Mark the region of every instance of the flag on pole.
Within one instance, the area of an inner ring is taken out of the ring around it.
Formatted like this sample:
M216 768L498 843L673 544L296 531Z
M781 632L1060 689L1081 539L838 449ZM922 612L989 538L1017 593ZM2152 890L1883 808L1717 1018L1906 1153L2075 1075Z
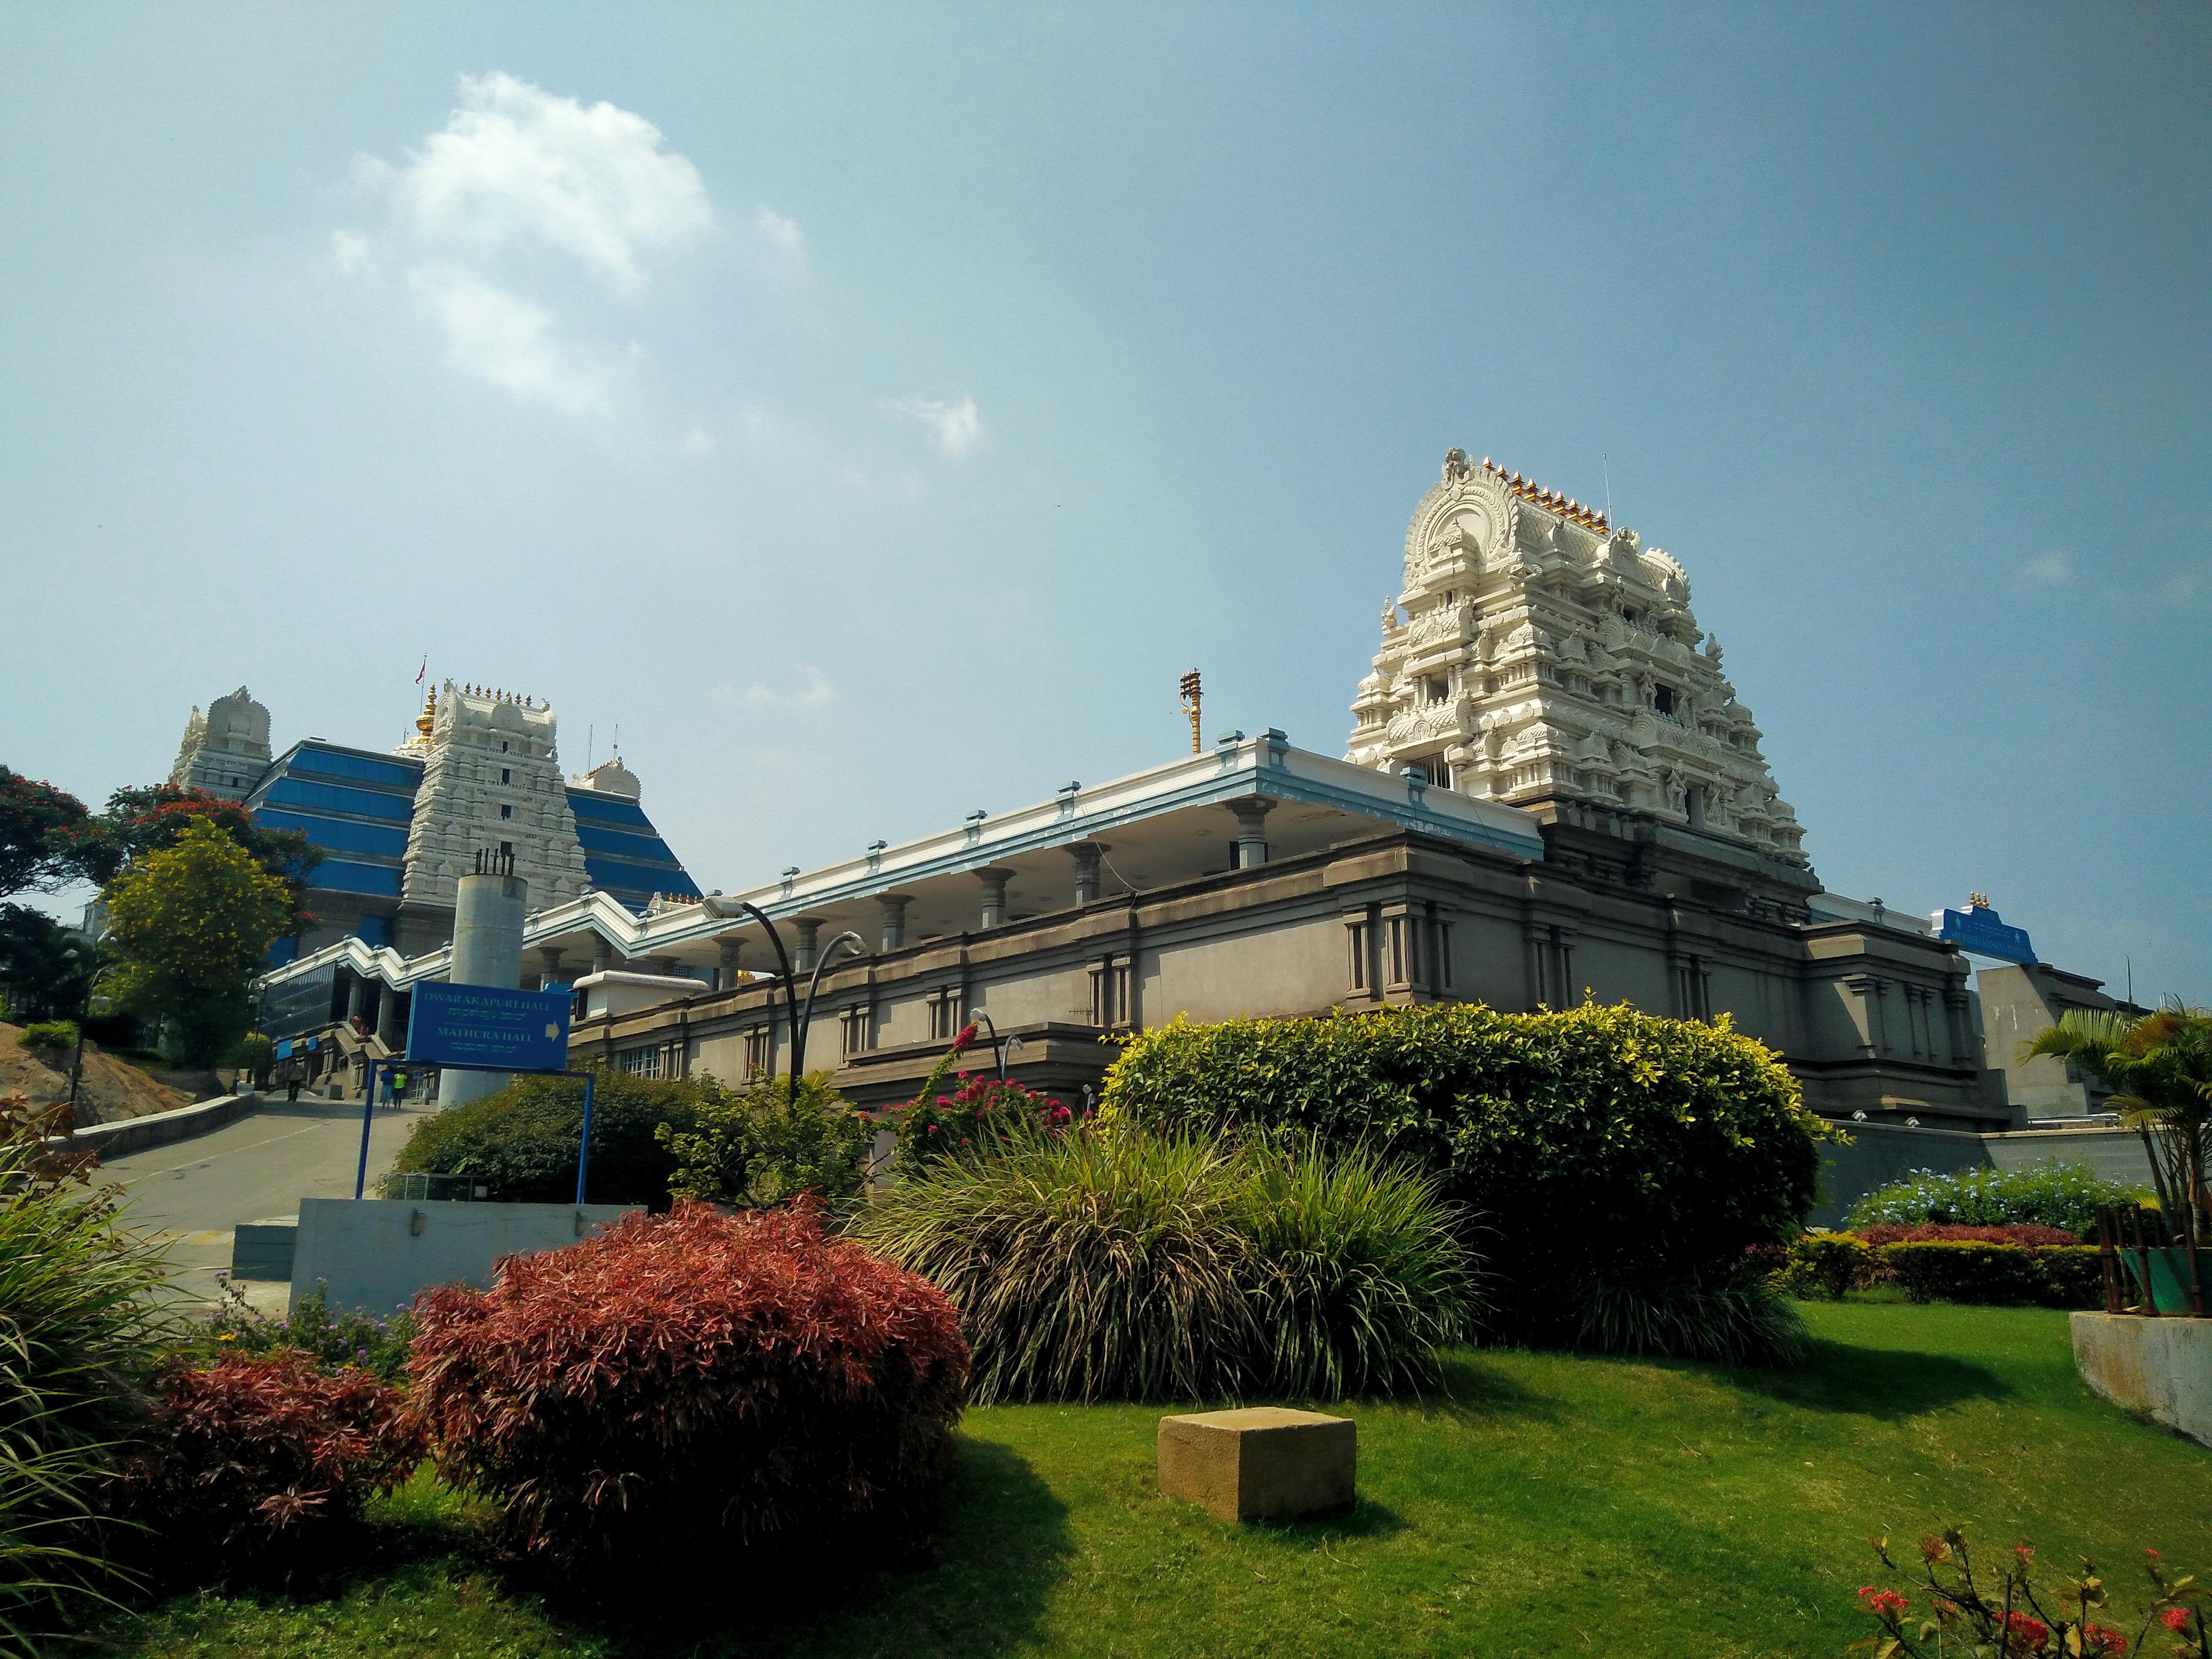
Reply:
M413 683L419 686L422 683L427 671L427 656L426 654Z

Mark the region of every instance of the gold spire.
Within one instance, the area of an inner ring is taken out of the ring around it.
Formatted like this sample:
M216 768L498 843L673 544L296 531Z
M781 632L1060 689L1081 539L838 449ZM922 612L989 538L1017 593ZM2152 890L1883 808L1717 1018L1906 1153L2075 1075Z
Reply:
M415 725L418 732L425 741L430 737L434 724L436 708L436 692L434 685L429 689L423 711L416 720Z

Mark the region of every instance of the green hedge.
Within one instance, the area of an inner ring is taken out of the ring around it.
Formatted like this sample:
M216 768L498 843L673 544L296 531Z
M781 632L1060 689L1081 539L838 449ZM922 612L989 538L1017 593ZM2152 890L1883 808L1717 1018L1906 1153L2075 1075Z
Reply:
M560 1078L517 1078L493 1094L419 1121L395 1162L397 1170L470 1175L486 1187L491 1200L561 1203L574 1200L581 1130L582 1080ZM596 1073L588 1202L644 1205L658 1212L669 1208L678 1156L658 1135L663 1124L683 1134L695 1129L702 1102L729 1103L730 1093L713 1079L650 1080L603 1068Z
M2016 1170L1979 1168L1951 1173L1917 1170L1857 1200L1844 1219L1852 1229L1881 1224L1963 1224L1991 1225L2027 1223L2060 1228L2084 1238L2096 1234L2095 1208L2100 1205L2126 1206L2151 1200L2148 1189L2105 1179L2086 1163L2045 1160Z
M1774 1053L1721 1021L1711 1024L1656 1018L1623 1006L1522 1015L1462 1004L1385 1010L1311 1020L1249 1020L1202 1026L1181 1021L1131 1039L1107 1077L1103 1109L1154 1128L1206 1130L1240 1124L1297 1127L1339 1146L1367 1143L1431 1171L1443 1196L1478 1213L1496 1334L1513 1340L1749 1358L1789 1337L1768 1328L1747 1252L1796 1238L1814 1200L1820 1140L1833 1134L1803 1107L1796 1082Z
M2031 1304L2069 1309L2093 1309L2104 1305L2101 1255L2096 1246L2049 1246L2033 1251L2016 1246L1967 1242L1931 1241L1888 1244L1874 1252L1877 1266L1895 1279L1913 1302L1942 1301L2002 1305Z

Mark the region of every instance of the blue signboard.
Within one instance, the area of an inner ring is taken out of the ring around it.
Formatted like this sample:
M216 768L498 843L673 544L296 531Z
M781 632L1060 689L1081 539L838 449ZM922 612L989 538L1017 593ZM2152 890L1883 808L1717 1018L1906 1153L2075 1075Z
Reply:
M1997 912L1985 905L1976 904L1965 910L1947 908L1942 911L1940 937L1971 954L2032 965L2039 960L2026 931L2003 924Z
M280 1042L276 1045L275 1056L277 1060L286 1060L290 1058L294 1051L294 1042L290 1039L286 1039Z
M564 992L537 992L424 981L413 987L405 1056L410 1062L542 1072L565 1070L572 998Z

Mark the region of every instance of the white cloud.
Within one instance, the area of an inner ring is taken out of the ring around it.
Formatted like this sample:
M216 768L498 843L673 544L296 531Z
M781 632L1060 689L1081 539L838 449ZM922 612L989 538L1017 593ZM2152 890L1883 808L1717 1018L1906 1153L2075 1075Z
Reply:
M395 216L412 234L428 241L476 244L495 248L530 240L568 254L617 292L635 294L646 285L640 255L653 248L683 246L710 227L714 218L700 173L688 158L663 148L663 136L649 120L604 101L587 106L502 73L461 77L461 104L403 167L386 170Z
M717 447L716 439L703 426L695 423L688 430L681 444L681 453L687 456L703 456L714 453Z
M451 360L514 394L577 416L605 412L613 404L633 364L635 353L571 346L555 337L556 317L541 307L462 272L417 270L410 279L428 300L446 326Z
M563 341L543 286L568 264L605 294L631 303L644 296L651 258L686 246L713 227L714 214L698 170L645 118L603 101L589 106L499 72L461 78L459 104L445 125L397 166L372 156L356 159L356 184L387 210L382 230L338 229L331 237L332 259L343 273L373 281L386 262L401 267L446 330L452 360L516 395L577 414L604 412L635 362L638 348Z
M962 459L988 444L988 436L973 397L963 395L957 404L917 396L884 400L882 407L888 411L920 421L927 429L933 446L950 459Z
M2014 580L2024 586L2050 587L2067 585L2072 579L2070 555L2063 550L2054 550L2024 561L2014 568Z
M833 685L818 669L805 665L796 670L794 677L775 687L757 683L739 693L727 684L717 687L714 695L720 702L755 710L795 710L821 708L835 701L837 694Z
M803 264L805 257L805 240L800 227L793 221L763 205L757 209L751 220L751 228L761 240L796 264Z

